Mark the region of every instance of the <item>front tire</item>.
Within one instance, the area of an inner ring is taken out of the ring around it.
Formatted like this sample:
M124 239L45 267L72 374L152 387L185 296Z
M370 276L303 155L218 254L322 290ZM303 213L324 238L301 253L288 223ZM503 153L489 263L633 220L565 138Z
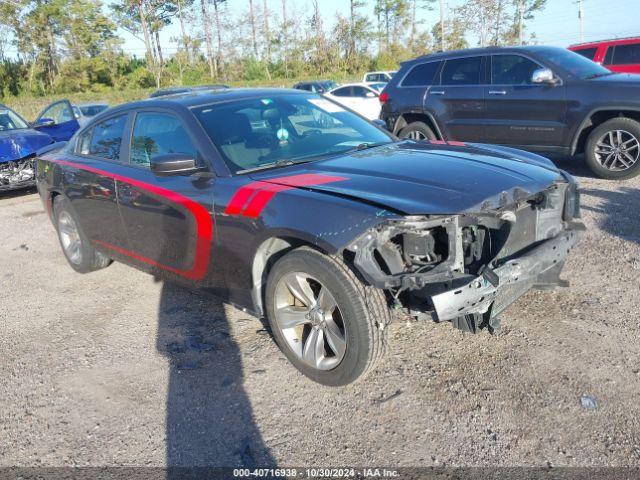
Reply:
M61 196L55 196L53 204L53 209L54 223L63 252L70 266L76 271L80 273L87 273L107 267L112 261L101 253L95 250L82 230L76 214L73 210L68 199Z
M382 291L364 284L344 262L309 248L304 247L292 251L276 262L269 274L265 296L267 315L275 340L284 354L299 371L316 382L329 386L341 386L354 382L373 368L383 353L385 328L390 323L390 312Z
M430 140L437 140L437 137L430 127L424 122L416 121L418 122L413 122L408 125L401 130L398 135L399 138L415 140L415 141Z
M589 167L599 178L621 180L634 177L640 173L640 123L630 118L620 117L606 121L594 129L589 135L585 147L586 162Z

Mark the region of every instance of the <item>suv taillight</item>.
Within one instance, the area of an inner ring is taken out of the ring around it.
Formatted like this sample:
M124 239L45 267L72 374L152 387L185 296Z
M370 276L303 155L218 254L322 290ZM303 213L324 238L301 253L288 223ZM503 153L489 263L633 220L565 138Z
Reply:
M388 102L389 98L389 96L387 92L382 92L379 96L379 100L381 104Z

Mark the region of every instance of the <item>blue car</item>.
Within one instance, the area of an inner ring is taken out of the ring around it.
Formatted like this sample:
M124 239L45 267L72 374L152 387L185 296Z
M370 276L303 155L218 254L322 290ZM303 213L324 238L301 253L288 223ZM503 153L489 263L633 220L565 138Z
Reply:
M34 185L34 170L33 159L37 151L56 142L66 141L79 129L79 124L73 112L71 104L66 100L60 100L46 107L32 124L26 121L14 111L4 105L0 105L0 191L17 189Z

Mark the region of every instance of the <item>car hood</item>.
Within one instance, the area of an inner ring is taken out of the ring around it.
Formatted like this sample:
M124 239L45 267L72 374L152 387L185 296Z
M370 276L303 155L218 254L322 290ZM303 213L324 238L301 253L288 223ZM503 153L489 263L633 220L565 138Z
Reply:
M32 129L21 129L19 130L12 130L0 132L0 163L23 158L34 154L39 149L53 142L53 140L50 136Z
M556 181L566 181L561 171L545 158L510 148L473 144L465 146L437 145L426 142L401 142L333 158L279 169L253 173L251 177L257 180L287 185L289 176L304 174L320 174L338 179L318 184L306 184L300 188L356 199L404 214L448 214L478 212L496 209L532 195L548 187Z

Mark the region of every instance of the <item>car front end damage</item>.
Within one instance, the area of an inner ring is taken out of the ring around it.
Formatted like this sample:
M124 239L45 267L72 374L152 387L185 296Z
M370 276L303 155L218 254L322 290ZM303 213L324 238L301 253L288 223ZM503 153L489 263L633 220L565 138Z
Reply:
M579 220L579 196L576 184L567 174L566 181L557 181L543 191L520 198L497 209L438 216L410 216L380 224L361 235L346 248L345 252L362 275L369 283L386 291L394 307L420 318L431 318L437 322L451 321L454 327L471 332L486 328L492 333L499 325L498 314L531 288L545 289L567 285L559 276L566 258L584 226Z
M35 156L32 155L28 157L15 160L7 161L0 163L0 191L17 189L32 186L35 184Z

